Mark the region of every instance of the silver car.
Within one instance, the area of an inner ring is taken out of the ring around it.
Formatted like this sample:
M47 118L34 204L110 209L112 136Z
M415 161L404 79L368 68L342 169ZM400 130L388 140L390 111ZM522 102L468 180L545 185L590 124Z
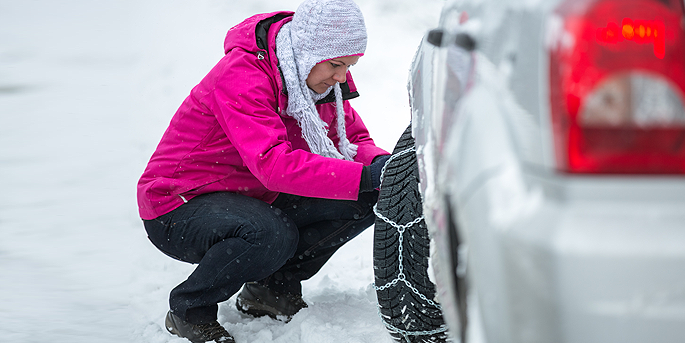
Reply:
M685 107L685 8L682 0L463 0L446 2L438 28L428 33L419 47L410 72L409 91L425 221L435 245L432 261L442 311L452 336L471 342L508 343L685 342Z

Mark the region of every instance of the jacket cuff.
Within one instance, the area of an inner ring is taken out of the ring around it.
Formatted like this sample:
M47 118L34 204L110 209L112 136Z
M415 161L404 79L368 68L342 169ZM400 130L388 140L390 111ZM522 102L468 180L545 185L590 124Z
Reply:
M372 183L372 179L370 169L367 165L362 168L360 184L360 192L369 192L374 190Z

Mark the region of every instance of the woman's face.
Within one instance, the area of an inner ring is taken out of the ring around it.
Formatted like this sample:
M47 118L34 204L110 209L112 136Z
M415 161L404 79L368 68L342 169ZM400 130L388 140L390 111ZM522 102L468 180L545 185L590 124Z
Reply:
M347 56L336 58L319 63L314 66L310 72L306 80L307 86L314 91L319 94L323 93L337 82L342 83L346 82L346 72L350 66L356 64L360 56Z

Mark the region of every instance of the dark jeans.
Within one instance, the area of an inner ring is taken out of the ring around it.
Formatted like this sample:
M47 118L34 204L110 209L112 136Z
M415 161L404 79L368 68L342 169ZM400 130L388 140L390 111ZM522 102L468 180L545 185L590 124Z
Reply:
M165 254L182 261L199 264L187 279L172 290L169 299L172 313L191 323L198 324L216 321L218 303L227 300L240 289L245 282L256 281L279 293L301 294L301 281L313 277L338 248L373 224L375 219L372 208L378 198L378 191L361 193L357 201L349 201L302 197L283 193L270 205L262 201L242 195L226 192L211 193L198 196L171 212L152 220L145 220L144 224L151 242Z

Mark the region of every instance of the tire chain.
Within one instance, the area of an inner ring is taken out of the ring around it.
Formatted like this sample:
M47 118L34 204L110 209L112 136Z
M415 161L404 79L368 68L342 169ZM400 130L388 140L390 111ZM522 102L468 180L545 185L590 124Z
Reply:
M404 232L409 228L425 219L423 215L416 218L411 222L401 225L391 220L382 214L377 208L377 203L373 208L376 216L388 224L397 229L398 236L398 259L399 264L397 277L384 285L380 286L373 284L375 291L381 291L391 287L395 286L400 282L404 283L410 289L423 300L437 309L441 311L441 306L421 293L406 277L404 273L403 254ZM407 342L410 342L409 336L430 336L446 332L447 328L444 325L436 329L428 331L409 331L398 328L394 326L385 319L381 312L379 307L378 312L379 316L386 327L389 331L394 332L403 336ZM381 170L380 180L382 185L385 172L385 167L394 159L408 153L413 153L416 151L415 146L394 154L389 158L385 165Z

